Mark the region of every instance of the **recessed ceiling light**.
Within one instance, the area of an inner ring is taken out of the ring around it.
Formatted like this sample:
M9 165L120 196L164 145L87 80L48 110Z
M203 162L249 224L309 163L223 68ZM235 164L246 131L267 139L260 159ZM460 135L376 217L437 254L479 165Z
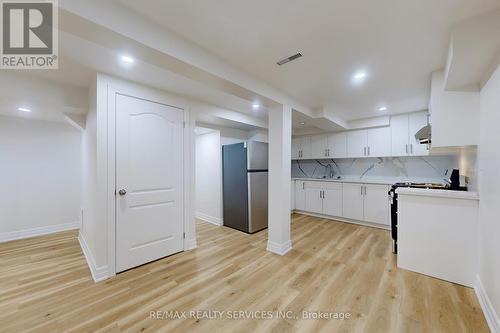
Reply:
M261 107L260 104L256 103L255 103L251 105L253 106L251 107L255 110L261 109L259 108Z
M25 112L31 112L31 109L26 108L22 107L20 107L19 106L18 111Z
M367 77L367 75L366 71L362 70L358 71L352 76L352 82L357 84L361 83L365 81Z
M387 109L387 107L385 106L381 106L383 107L379 107L378 110L381 111L386 111Z
M122 55L120 59L125 63L129 64L133 64L135 62L134 58L133 58L130 56L126 55Z

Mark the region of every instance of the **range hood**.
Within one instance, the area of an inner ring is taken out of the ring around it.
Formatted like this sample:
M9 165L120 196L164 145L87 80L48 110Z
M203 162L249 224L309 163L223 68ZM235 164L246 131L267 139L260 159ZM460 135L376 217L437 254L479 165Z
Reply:
M415 137L417 141L421 144L425 144L429 145L431 142L431 125L426 125L415 134Z

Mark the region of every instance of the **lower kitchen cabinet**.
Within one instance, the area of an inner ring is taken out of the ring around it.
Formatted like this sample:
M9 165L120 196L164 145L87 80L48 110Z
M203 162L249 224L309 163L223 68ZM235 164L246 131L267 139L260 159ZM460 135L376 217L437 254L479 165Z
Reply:
M364 215L363 208L363 198L364 200L363 193L364 185L355 183L343 183L343 217L350 219L357 220L363 220Z
M343 193L344 211L344 217L346 218L384 225L390 225L390 220L389 211L390 209L388 193L389 189L389 185L366 184L344 183Z
M295 209L301 211L335 217L344 218L351 220L389 226L390 224L390 207L388 195L390 185L333 182L311 181L295 181Z
M307 182L305 185L305 211L312 213L334 216L342 216L342 183L311 182Z
M388 193L389 189L389 185L380 185L368 184L364 186L364 216L363 220L367 222L381 224L390 225L390 215L389 213L390 209Z
M333 184L325 184L327 185L323 192L323 214L331 216L336 216L340 217L343 216L343 207L342 203L343 199L342 190L342 184L331 183Z
M295 209L298 210L304 211L306 210L306 206L305 185L306 181L301 181L297 180L295 183Z
M306 184L305 196L306 200L306 205L305 203L306 208L305 210L312 213L322 214L323 210L322 194L322 190L321 188L317 188L313 185L315 184L308 184L310 183Z

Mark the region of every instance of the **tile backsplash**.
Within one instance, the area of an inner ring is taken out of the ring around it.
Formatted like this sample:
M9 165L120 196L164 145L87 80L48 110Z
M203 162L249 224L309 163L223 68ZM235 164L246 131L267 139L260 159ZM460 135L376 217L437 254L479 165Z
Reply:
M459 157L454 155L447 155L443 156L405 157L370 158L348 159L333 159L312 160L292 161L292 177L297 178L330 178L331 172L335 178L339 176L343 178L358 179L382 178L395 179L403 181L443 182L443 179L450 177L445 174L448 169L449 170L459 167Z

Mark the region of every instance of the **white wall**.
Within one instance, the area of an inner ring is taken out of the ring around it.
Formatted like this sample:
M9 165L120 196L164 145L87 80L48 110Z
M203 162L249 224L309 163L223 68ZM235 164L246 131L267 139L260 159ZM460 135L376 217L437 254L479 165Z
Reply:
M222 156L220 131L214 130L205 134L197 135L196 142L196 217L211 223L218 225L222 225Z
M480 141L478 162L479 166L480 222L480 260L479 276L486 293L497 317L496 325L500 325L498 321L500 314L500 201L500 133L498 129L500 122L500 66L481 91L480 112Z
M105 236L99 228L98 223L104 223L104 221L98 222L98 204L97 199L98 191L97 168L97 132L96 91L96 81L94 80L89 90L88 102L89 108L86 118L86 126L82 136L82 171L81 175L82 179L82 227L80 232L89 252L90 259L96 267L96 258L97 247L99 243L101 248L105 248ZM102 259L100 265L106 264Z
M38 228L44 230L56 230L58 226L73 223L80 221L80 170L81 166L80 143L81 133L66 123L37 120L30 120L13 117L0 116L0 239L7 239L17 233Z

